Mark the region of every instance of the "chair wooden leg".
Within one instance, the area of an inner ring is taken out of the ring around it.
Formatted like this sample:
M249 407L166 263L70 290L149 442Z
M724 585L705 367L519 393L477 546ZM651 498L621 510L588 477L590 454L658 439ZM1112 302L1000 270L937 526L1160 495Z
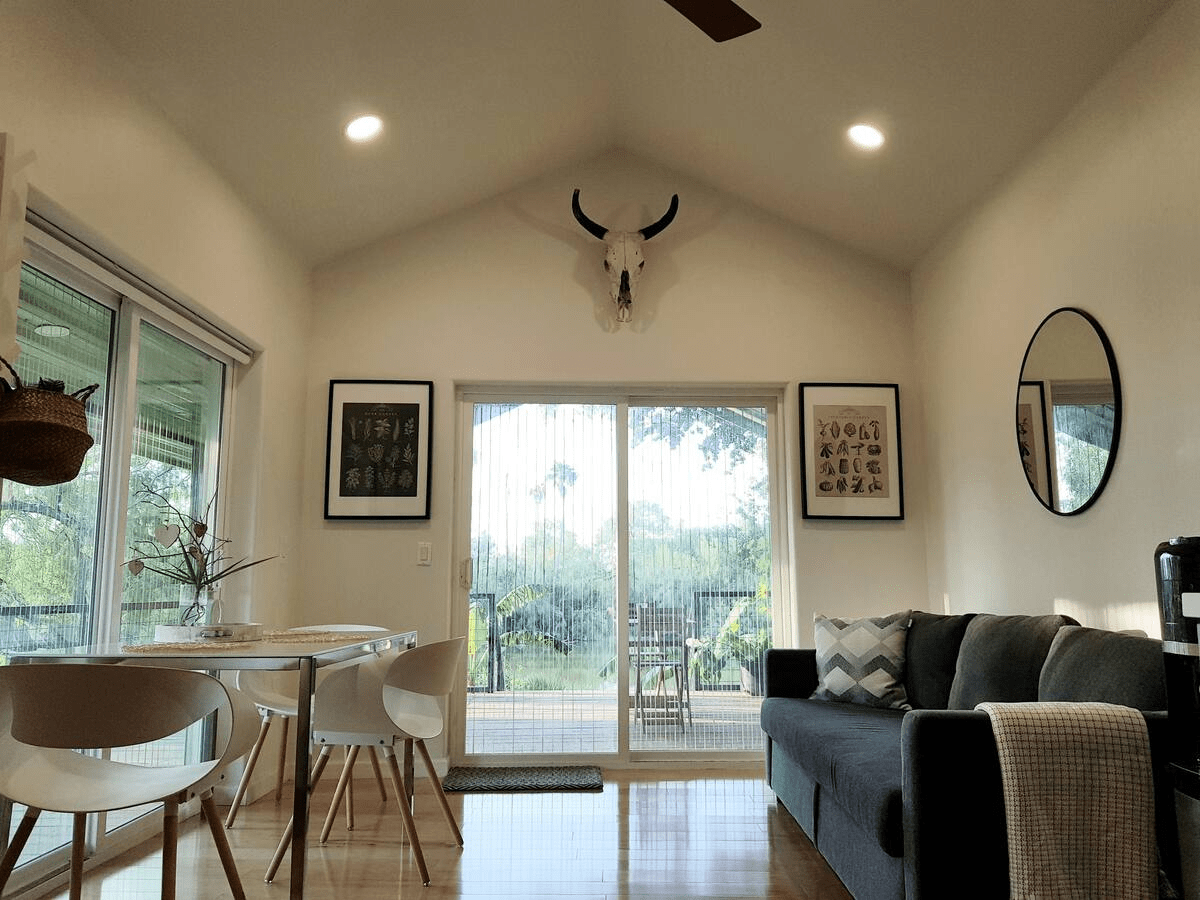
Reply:
M685 731L683 701L683 675L681 667L673 667L672 671L676 684L676 707L678 724L681 732Z
M644 717L642 683L642 669L640 664L635 667L634 684L634 702L635 722L640 719L644 722Z
M351 832L354 828L354 798L353 761L351 761L351 746L346 746L346 765L349 775L345 793L346 803L346 830ZM355 747L353 756L356 761L358 748Z
M389 748L383 751L389 766L392 781L405 826L420 873L424 885L429 885L430 879L417 834L411 810L407 801L408 792L395 755Z
M87 814L83 813L75 813L73 819L73 826L72 849L70 867L70 889L69 894L70 900L81 900L82 892L82 883L85 849Z
M423 740L416 740L415 744L423 759L444 815L450 827L458 846L464 846L464 841L459 827L451 810L441 784L441 780L436 771L429 753Z
M290 721L290 717L283 715L281 724L282 732L279 747L275 796L276 803L280 801L282 796L286 764L288 756L288 737Z
M294 820L290 817L287 825L264 877L264 881L268 883L272 882L291 843L294 827ZM316 761L315 761L309 783L309 794L311 795L317 784L332 752L332 745L323 745Z
M174 900L177 874L177 849L179 818L179 799L172 797L163 801L162 869L161 884L161 900Z
M13 835L6 851L0 863L0 896L3 891L19 857L29 838L42 810L34 807L27 807L26 812Z
M220 822L211 789L201 799L201 805L211 833L234 900L245 900L245 894L227 836Z
M320 837L320 843L325 843L328 839L332 825L343 799L347 793L349 784L352 779L353 767L360 749L358 746L347 746L345 762L331 801L323 826Z
M657 668L657 672L654 696L654 707L656 711L656 720L662 721L657 713L660 703L662 710L661 716L664 718L669 712L669 708L667 700L665 677L665 667L660 664Z
M270 716L263 716L258 737L247 758L243 772L225 822L225 828L232 828L249 785L252 774L267 737L270 726Z
M374 747L368 747L370 760L380 794L381 800L386 803L388 798L384 781L377 754Z
M686 706L688 723L689 726L694 725L692 713L691 698L691 687L688 678L688 667L685 661L683 668L684 702Z

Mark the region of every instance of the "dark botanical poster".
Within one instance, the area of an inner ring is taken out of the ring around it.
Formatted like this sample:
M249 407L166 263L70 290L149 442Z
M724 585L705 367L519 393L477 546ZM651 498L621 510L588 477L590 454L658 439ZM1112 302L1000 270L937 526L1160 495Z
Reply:
M417 494L417 471L420 450L417 442L419 431L419 405L415 403L348 403L342 406L342 455L339 482L339 496L412 497Z
M430 461L432 432L432 383L427 381L361 381L331 380L330 390L325 497L325 517L331 519L355 519L378 518L408 519L429 518Z

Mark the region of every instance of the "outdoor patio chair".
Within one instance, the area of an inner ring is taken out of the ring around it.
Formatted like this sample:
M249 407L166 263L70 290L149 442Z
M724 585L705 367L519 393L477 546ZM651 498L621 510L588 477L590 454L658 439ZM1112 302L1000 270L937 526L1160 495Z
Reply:
M691 724L690 686L687 678L688 654L687 617L681 609L645 604L637 607L634 625L629 638L633 666L635 720L641 720L644 729L650 721L675 721L683 731L685 710ZM652 682L652 689L647 692L647 680ZM668 679L673 683L670 689L667 685Z

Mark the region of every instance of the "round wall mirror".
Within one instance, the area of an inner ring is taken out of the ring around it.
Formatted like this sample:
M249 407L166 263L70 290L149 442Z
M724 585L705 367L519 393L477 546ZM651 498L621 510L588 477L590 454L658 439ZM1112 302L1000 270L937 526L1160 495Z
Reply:
M1121 418L1121 393L1115 357L1110 342L1095 318L1078 308L1059 308L1046 317L1033 335L1023 359L1018 388L1016 408L1017 443L1025 475L1034 494L1046 508L1059 515L1077 515L1094 503L1109 478L1117 451Z

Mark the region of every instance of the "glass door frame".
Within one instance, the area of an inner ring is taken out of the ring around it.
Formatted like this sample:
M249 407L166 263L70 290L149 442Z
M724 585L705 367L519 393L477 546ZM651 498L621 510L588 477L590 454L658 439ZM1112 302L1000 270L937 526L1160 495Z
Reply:
M766 411L772 554L771 566L774 644L779 645L795 631L790 573L791 546L788 519L785 423L790 420L784 415L786 384L647 385L549 385L524 383L463 383L455 385L457 459L453 535L454 576L451 588L451 634L467 634L472 572L471 545L473 445L473 411L475 403L610 404L615 408L616 508L616 609L627 609L630 599L629 492L628 475L630 407L649 406L762 406ZM628 666L617 666L617 752L554 757L564 763L578 762L619 767L639 764L694 760L694 754L629 750L630 703ZM466 702L452 703L447 724L448 750L452 765L466 757ZM616 615L617 648L627 647L629 638L628 616ZM727 751L720 758L733 763L760 759L760 752Z

